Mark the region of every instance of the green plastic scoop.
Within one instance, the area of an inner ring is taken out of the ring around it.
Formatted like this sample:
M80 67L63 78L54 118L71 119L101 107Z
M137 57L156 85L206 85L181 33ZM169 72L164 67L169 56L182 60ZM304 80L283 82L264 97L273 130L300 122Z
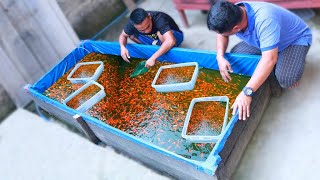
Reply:
M132 78L147 72L148 70L149 69L145 67L145 65L146 61L143 61L139 63L131 74L130 77L131 78Z

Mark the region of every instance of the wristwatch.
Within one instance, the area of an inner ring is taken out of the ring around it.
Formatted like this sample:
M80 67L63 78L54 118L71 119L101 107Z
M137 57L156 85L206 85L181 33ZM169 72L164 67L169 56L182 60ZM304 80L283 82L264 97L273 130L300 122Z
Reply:
M254 93L253 89L250 87L244 87L242 90L243 93L247 96L248 96L252 97Z

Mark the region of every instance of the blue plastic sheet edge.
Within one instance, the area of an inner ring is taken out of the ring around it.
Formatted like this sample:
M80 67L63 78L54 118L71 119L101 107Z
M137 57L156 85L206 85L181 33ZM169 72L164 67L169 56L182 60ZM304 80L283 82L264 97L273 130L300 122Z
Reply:
M91 41L84 41L77 47L68 55L48 72L38 81L33 85L33 88L40 92L43 92L47 89L86 55L92 52L100 53L105 54L120 55L120 47L119 43L115 42ZM216 53L208 51L179 48L174 48L158 59L160 61L168 61L176 63L189 62L198 62L200 66L213 69L218 70L218 66L216 62ZM237 54L226 54L225 56L229 61L233 69L234 73L246 75L251 76L257 64L260 59L260 56L253 55ZM135 44L128 44L127 47L130 53L130 57L143 58L148 59L154 52L158 50L159 46L155 46Z
M28 92L37 98L62 110L72 115L79 114L87 121L105 130L131 141L181 161L185 162L210 175L214 175L221 159L218 152L221 152L228 137L231 133L234 126L238 119L238 115L233 116L231 119L222 135L222 137L216 144L205 162L192 160L182 157L167 150L152 144L129 134L125 133L94 118L84 113L79 112L47 97L41 94L69 70L86 55L92 52L115 55L120 55L120 45L116 42L92 41L82 41L82 43L78 46L55 66L49 71L38 81L32 85L26 85L25 88ZM176 63L189 62L198 62L200 66L213 69L218 70L218 66L216 60L216 53L208 51L179 48L174 48L158 59L160 61L168 61ZM235 73L251 76L260 59L260 56L253 55L229 54L224 55L229 61ZM128 44L127 47L131 57L148 59L154 52L158 50L159 46L154 46L134 44Z
M238 120L238 110L235 115L233 115L231 119L225 129L223 133L222 131L221 137L216 144L205 162L205 163L202 164L203 170L204 171L209 174L214 173L218 166L221 160L221 157L217 154L221 152L227 139L231 133L233 128L235 124ZM212 171L208 171L208 167L212 167Z

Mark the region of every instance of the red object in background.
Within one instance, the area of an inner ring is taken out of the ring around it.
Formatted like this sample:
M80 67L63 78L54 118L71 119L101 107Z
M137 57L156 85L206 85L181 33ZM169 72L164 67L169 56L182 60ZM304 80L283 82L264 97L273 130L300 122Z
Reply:
M185 27L189 27L189 26L186 15L184 11L185 10L209 10L211 6L210 0L173 0L173 1L178 12L182 20ZM320 6L320 0L267 0L264 2L268 2L273 3L288 9L293 9L312 8L319 8ZM240 0L229 0L229 2L236 3L236 2L240 2ZM258 0L245 0L248 1L260 1Z

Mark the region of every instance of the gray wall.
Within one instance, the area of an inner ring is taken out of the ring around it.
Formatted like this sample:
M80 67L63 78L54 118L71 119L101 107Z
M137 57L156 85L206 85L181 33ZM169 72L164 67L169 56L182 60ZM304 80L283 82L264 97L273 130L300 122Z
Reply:
M23 90L23 86L27 84L32 84L35 82L56 64L74 48L79 43L79 39L55 0L49 0L45 1L41 0L0 0L0 27L1 31L0 36L0 76L1 92L4 88L7 93L0 93L2 98L8 94L17 107L23 107L28 104L31 100L26 94L25 90Z
M122 0L56 0L67 18L78 35L82 39L87 39L92 37L98 32L105 26L122 13L126 8Z
M4 118L10 113L14 110L16 109L16 107L6 91L5 90L1 84L0 85L0 124Z
M8 81L2 79L0 85L0 120L13 110L15 109L15 105L21 107L25 106L30 101L25 96L22 86L28 83L34 83L44 73L54 65L72 49L77 44L77 40L72 29L63 32L62 27L67 28L70 23L81 39L89 38L98 32L106 25L123 12L126 8L124 4L121 0L50 0L49 3L41 0L37 0L27 3L27 0L5 0L0 3L1 20L0 29L4 31L0 39L0 56L4 64L1 69L1 74L13 78ZM26 69L21 67L27 67L23 62L27 62L23 59L28 59L29 64L34 64L32 68L36 73L32 76L27 73L22 75L20 79L18 77L20 71ZM41 65L42 69L36 68L37 63L32 63L34 59L39 59L39 63L45 63ZM37 57L28 56L28 52L34 49ZM55 56L47 50L53 50L59 53ZM67 47L71 41L68 39L74 39L72 45ZM18 56L16 52L21 52L21 58ZM56 44L54 48L46 47ZM56 18L51 14L55 12ZM57 22L58 19L64 22ZM35 39L30 39L31 35ZM54 43L50 43L53 38ZM52 23L56 25L51 27ZM44 53L44 57L40 56ZM50 22L46 24L43 22Z

